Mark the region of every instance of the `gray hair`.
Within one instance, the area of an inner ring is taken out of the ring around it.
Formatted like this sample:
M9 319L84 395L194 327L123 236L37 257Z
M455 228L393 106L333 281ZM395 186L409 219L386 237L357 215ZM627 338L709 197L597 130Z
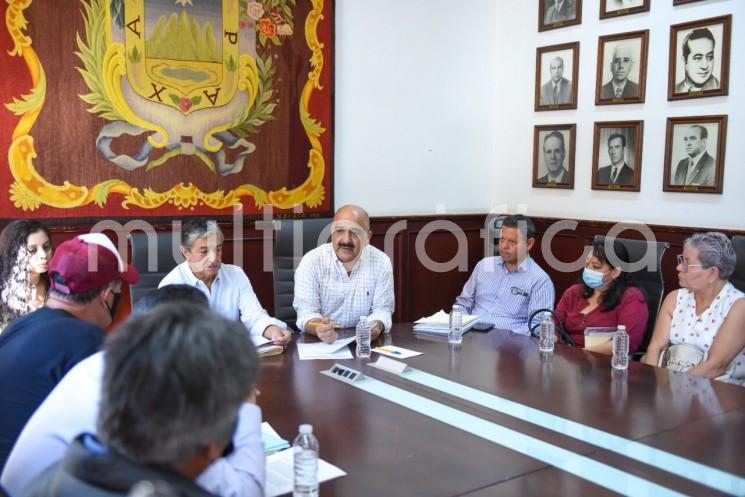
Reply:
M188 461L211 442L228 444L236 427L239 408L255 387L259 371L259 358L248 334L240 321L230 321L200 305L167 303L132 317L107 339L105 350L105 366L97 427L98 435L104 444L140 464L151 464L174 468Z
M733 245L730 239L723 234L718 232L708 232L706 233L698 233L686 239L684 243L684 249L689 248L693 248L697 250L699 254L699 261L706 267L715 267L719 269L719 277L725 281L733 274L736 262L736 257Z
M183 223L181 231L181 245L188 250L190 250L196 240L200 239L213 234L217 234L221 239L225 239L222 231L216 221L198 217L196 218L190 218Z

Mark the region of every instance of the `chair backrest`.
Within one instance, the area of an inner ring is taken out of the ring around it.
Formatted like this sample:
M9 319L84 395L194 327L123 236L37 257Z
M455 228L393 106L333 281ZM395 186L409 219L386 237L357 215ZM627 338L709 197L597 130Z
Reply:
M485 248L484 255L485 257L490 255L499 256L499 243L501 228L504 220L507 216L505 213L492 218L487 221L488 232L485 238Z
M645 292L649 314L646 331L639 352L644 352L649 344L664 293L664 282L662 277L661 262L664 252L670 247L668 242L648 242L644 240L637 240L617 238L625 247L629 253L630 263L635 263L642 260L648 253L648 249L654 256L653 260L655 264L652 268L648 265L636 271L628 273L628 279ZM606 237L602 236L596 236L595 241L604 241Z
M138 271L140 275L138 283L129 286L132 308L142 296L151 290L156 289L161 280L175 267L184 260L179 250L180 239L174 237L171 231L156 232L154 236L150 233L151 239L146 232L137 231L129 234L128 238L131 246L131 263ZM148 260L150 251L152 254L151 261Z
M745 236L741 235L737 235L732 237L732 241L736 256L736 264L734 273L730 276L730 282L741 291L745 292Z
M289 220L281 220L275 238L273 266L274 300L274 316L288 324L292 328L296 328L296 314L293 307L294 291L294 272L304 254L329 240L332 219L327 218L319 218L315 219Z

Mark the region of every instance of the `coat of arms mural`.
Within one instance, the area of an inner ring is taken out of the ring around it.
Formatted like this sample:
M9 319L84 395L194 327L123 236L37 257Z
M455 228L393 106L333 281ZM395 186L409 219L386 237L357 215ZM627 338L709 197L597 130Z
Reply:
M250 215L269 205L280 212L301 205L305 212L328 213L332 208L331 94L332 6L322 0L86 0L63 2L48 0L7 0L6 27L7 49L0 60L10 78L0 89L3 100L1 146L7 151L8 165L1 173L0 205L19 216L153 216L231 212L236 206Z

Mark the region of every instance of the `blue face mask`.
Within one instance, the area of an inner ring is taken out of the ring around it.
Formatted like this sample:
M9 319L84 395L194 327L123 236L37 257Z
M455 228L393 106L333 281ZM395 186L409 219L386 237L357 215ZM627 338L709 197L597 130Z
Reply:
M596 289L600 288L604 286L603 277L608 273L603 273L599 271L593 270L588 268L584 268L582 277L584 282L589 288Z

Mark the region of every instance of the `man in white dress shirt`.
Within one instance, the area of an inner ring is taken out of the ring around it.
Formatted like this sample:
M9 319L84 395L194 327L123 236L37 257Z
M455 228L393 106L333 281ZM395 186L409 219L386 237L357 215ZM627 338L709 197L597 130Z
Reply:
M387 255L369 244L371 234L368 214L363 208L353 205L346 205L338 209L333 220L331 243L326 243L307 253L301 261L295 273L295 284L293 305L297 313L297 324L299 329L330 343L337 339L336 329L356 326L360 316L367 316L371 326L371 339L376 339L381 333L390 331L394 306L394 291L392 267Z
M175 268L160 282L159 287L172 284L187 284L201 290L208 298L211 309L229 319L241 320L252 336L262 336L280 345L285 345L291 340L291 334L284 322L269 316L259 302L245 273L240 267L222 263L223 233L215 221L209 221L203 218L193 218L183 222L181 238L181 252L186 260Z

